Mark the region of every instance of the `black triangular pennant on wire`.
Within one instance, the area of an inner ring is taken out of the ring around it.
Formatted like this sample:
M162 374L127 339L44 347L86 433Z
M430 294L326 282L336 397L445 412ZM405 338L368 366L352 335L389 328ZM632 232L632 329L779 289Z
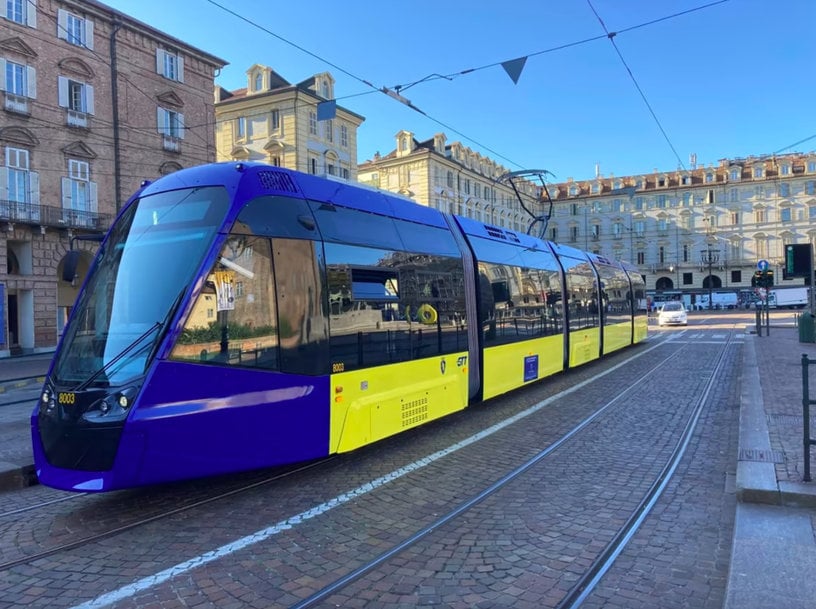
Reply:
M317 120L319 121L332 119L336 117L336 100L331 100L327 101L319 102L317 108Z
M516 85L527 60L527 56L504 62L501 65Z

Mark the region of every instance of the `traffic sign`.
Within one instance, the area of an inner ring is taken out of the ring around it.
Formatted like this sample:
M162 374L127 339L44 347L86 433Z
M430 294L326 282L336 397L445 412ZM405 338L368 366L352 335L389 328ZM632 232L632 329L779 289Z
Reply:
M769 262L767 260L763 259L758 261L757 266L758 270L763 271L763 272L768 270L769 266Z

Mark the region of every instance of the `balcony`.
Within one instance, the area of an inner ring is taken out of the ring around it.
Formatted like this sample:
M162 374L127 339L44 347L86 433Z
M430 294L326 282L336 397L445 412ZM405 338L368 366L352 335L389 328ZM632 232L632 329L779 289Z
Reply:
M69 127L82 128L88 128L88 113L68 109L66 116L66 123Z
M28 98L26 97L6 92L5 94L4 107L6 111L29 115Z
M29 225L60 228L81 229L101 233L107 230L112 221L111 215L78 210L66 209L23 202L0 200L0 221Z
M181 139L179 138L168 135L162 135L162 145L164 150L172 152L180 153Z

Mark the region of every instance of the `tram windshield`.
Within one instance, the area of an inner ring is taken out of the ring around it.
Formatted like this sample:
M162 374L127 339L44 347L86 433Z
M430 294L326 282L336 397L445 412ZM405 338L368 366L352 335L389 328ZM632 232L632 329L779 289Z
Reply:
M147 196L133 202L115 223L97 255L96 263L77 302L55 362L54 382L74 384L78 387L119 385L143 374L162 336L169 319L181 301L225 217L230 202L226 190L220 187L208 187L177 190Z

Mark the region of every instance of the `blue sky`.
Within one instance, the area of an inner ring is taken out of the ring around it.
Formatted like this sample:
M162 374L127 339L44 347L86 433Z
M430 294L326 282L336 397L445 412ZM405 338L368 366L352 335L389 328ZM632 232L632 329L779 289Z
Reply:
M229 90L246 86L245 72L253 63L267 64L292 83L328 70L336 77L335 93L339 104L366 118L358 132L358 162L394 149L394 135L404 128L423 141L439 131L512 169L548 169L557 181L592 178L598 164L601 174L621 176L690 167L690 154L695 153L698 165L716 164L719 159L783 152L816 150L816 35L816 1L812 0L576 0L514 0L503 2L444 0L305 2L231 0L105 0L107 4L229 62L215 82ZM363 84L362 79L379 87L397 87L424 115ZM500 63L528 56L516 85ZM687 11L693 11L641 27L636 26ZM619 32L610 43L599 17L609 32Z

